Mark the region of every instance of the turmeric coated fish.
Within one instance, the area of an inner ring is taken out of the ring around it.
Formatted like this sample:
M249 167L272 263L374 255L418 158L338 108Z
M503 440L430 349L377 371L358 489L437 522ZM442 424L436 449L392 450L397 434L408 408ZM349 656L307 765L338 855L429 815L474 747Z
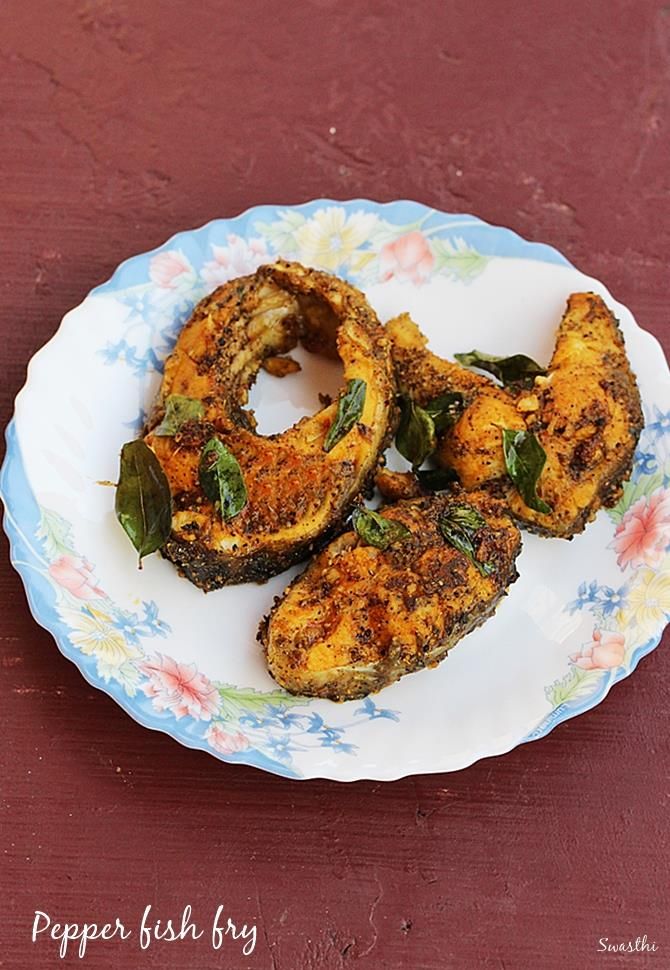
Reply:
M351 529L337 538L318 554L303 573L292 582L260 626L259 634L270 672L280 685L292 693L342 700L361 697L385 687L407 673L438 664L459 639L489 618L517 574L514 562L520 550L520 536L504 503L484 491L468 493L457 491L404 501L382 507L369 532ZM385 529L392 537L385 547L369 543L383 537Z
M490 486L505 497L514 516L530 530L549 536L569 538L583 529L600 508L614 505L631 470L634 453L643 423L639 392L626 353L619 324L600 296L593 293L572 293L558 331L555 350L545 375L536 376L530 390L509 391L453 362L442 360L427 350L425 337L406 314L388 323L399 384L421 404L446 391L457 391L463 394L465 408L458 421L440 437L436 454L437 461L456 472L464 489ZM531 508L511 481L503 444L503 430L532 435L546 456L537 484L538 505L546 511Z
M157 457L168 480L173 504L172 531L161 551L196 585L208 591L227 584L268 578L305 557L339 528L362 491L371 483L380 455L388 440L395 407L395 384L387 335L361 292L334 276L280 260L250 275L225 283L197 305L166 364L162 385L144 440ZM343 360L345 384L339 399L282 433L265 437L256 433L253 412L246 408L249 388L264 360L288 352L300 341L309 350Z

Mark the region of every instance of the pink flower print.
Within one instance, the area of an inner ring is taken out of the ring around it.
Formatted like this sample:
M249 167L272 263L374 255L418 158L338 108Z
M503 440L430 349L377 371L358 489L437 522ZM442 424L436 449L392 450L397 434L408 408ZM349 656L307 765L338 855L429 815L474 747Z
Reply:
M67 555L62 555L51 563L48 568L49 575L56 583L76 597L84 600L105 597L104 591L94 584L93 567L86 560Z
M626 512L616 529L613 544L617 557L618 565L623 569L629 564L634 567L645 564L651 567L658 566L665 550L670 542L670 493L664 489L659 489L649 496L644 496L637 500Z
M232 754L245 750L250 747L250 743L247 737L239 731L232 734L225 731L220 723L213 723L207 730L205 738L213 748L223 754Z
M185 274L192 275L192 268L186 257L178 250L169 250L157 254L151 259L149 273L152 282L161 287L168 289L177 289L182 281Z
M154 707L159 711L170 710L178 720L186 714L198 720L209 721L219 708L219 697L216 688L205 676L199 673L194 665L178 663L173 659L158 654L154 660L139 664L140 668L149 678L148 683L142 685L142 689L147 696L152 698Z
M625 639L622 634L596 628L593 633L592 641L586 645L578 652L570 656L570 660L577 666L584 670L603 669L610 669L620 666L623 662L625 650Z
M227 246L212 245L213 260L206 262L202 269L201 274L204 281L213 287L221 285L231 279L254 272L258 266L269 259L265 241L259 238L253 238L248 241L234 234L229 234L227 238Z
M382 280L388 280L394 278L400 281L410 281L415 284L423 283L429 276L435 261L433 254L425 237L419 230L414 230L383 246L379 255Z

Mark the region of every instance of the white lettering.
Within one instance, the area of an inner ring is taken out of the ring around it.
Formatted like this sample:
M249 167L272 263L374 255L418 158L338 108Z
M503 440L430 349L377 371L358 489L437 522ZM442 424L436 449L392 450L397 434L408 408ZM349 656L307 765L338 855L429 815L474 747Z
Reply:
M245 956L247 956L253 953L256 943L257 935L257 927L254 925L247 930L246 923L243 928L242 937L245 938L250 935L250 939L246 941L242 951Z
M147 927L146 923L151 910L151 904L148 904L144 911L140 925L140 946L143 951L151 945L151 935Z
M97 940L110 941L116 938L123 942L137 932L141 950L147 950L154 942L167 943L188 939L196 941L206 935L194 919L192 906L188 903L182 911L180 923L172 919L162 920L154 917L151 903L144 908L137 930L129 930L117 916L113 922L102 923L88 922L53 922L50 915L40 910L35 909L30 938L34 944L40 935L45 935L56 944L60 959L65 959L76 943L77 956L81 959L85 957L89 943ZM238 943L245 957L254 953L257 941L257 928L255 924L237 923L230 917L226 917L224 926L224 904L217 906L211 927L211 947L217 951L223 946L226 936ZM636 941L636 946L640 944L648 949L656 947L646 943L646 936L641 940Z
M225 931L220 923L224 907L223 905L219 905L214 916L212 927L212 946L214 950L220 949L223 944L225 935L230 934L235 941L241 939L245 941L243 946L242 951L245 956L251 955L254 951L257 939L257 929L255 925L248 927L246 923L242 925L241 929L238 932L236 924L228 917Z
M195 941L203 936L203 931L197 929L196 924L190 922L192 908L190 904L188 904L183 911L182 922L179 938L184 940L190 932Z
M38 934L45 931L49 926L51 922L50 917L42 911L35 911L35 918L33 923L32 936L32 942L35 943ZM40 916L46 920L46 925L40 928L39 924Z
M123 942L131 936L131 931L126 929L123 923L116 916L114 929L109 936L105 935L105 931L109 927L111 930L111 924L105 924L102 937L104 940L111 939L118 934Z
M212 924L212 935L211 942L213 950L219 950L223 943L223 931L218 925L220 917L224 908L222 904L220 904L217 909Z
M634 942L630 940L625 942L614 943L610 944L608 937L600 938L598 942L597 952L625 953L657 952L658 948L655 942L649 943L647 933L642 937L637 937Z
M114 926L109 922L100 927L94 923L84 923L81 927L78 923L51 924L50 916L40 911L35 911L35 918L32 931L32 942L36 941L37 935L50 929L49 936L54 942L60 941L59 950L59 955L62 960L67 954L69 943L79 941L78 953L79 959L84 957L89 942L98 939L110 940L119 935L123 941L131 935L117 917ZM43 925L39 925L42 918Z

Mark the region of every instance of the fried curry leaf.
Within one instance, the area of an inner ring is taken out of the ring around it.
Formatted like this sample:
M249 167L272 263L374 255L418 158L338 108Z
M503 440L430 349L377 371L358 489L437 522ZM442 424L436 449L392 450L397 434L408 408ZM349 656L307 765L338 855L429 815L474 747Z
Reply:
M345 393L339 399L336 417L327 434L324 443L324 450L328 452L344 437L359 420L362 414L364 406L367 386L365 381L360 379L353 379L348 382Z
M458 481L458 477L455 471L450 468L436 468L432 469L418 470L415 473L421 486L430 491L436 492L445 490L453 483Z
M165 413L161 422L154 430L153 434L159 436L171 436L177 433L181 427L186 421L201 418L204 413L204 405L200 400L177 394L173 394L166 397L165 408Z
M541 513L548 513L552 511L551 507L537 495L537 484L546 460L546 453L535 436L531 432L503 429L502 434L504 455L507 472L526 505L530 508Z
M436 433L440 433L450 427L458 420L464 409L464 402L463 395L459 392L446 392L430 401L424 406L424 410L428 413L433 420Z
M214 503L224 521L234 518L247 504L247 492L240 466L232 452L217 438L211 438L204 447L200 457L199 470L200 485L208 498Z
M405 539L411 534L409 529L400 522L387 518L372 510L365 508L358 508L353 511L352 522L355 531L366 544L371 545L383 550L393 543Z
M464 366L483 370L494 375L505 386L513 385L532 386L536 376L545 375L548 371L528 356L521 354L509 356L500 356L490 355L474 350L469 353L454 354L455 359Z
M483 577L490 576L494 571L494 566L490 563L481 561L477 558L474 541L480 529L486 525L485 520L477 510L467 504L456 504L451 506L440 516L439 523L440 530L443 536L454 548L468 556Z
M403 396L400 403L401 414L395 441L396 447L400 454L410 462L415 469L420 467L429 455L436 449L436 437L435 424L431 415L407 396Z
M463 411L464 405L463 396L458 392L448 392L435 398L422 407L407 395L403 395L400 400L401 415L396 437L396 446L401 455L410 461L415 471L434 452L437 442L437 434L452 426Z
M115 509L116 517L138 553L140 566L142 558L160 548L168 538L171 530L172 506L170 487L161 465L154 453L143 440L134 440L123 445L120 458L120 470L115 499Z

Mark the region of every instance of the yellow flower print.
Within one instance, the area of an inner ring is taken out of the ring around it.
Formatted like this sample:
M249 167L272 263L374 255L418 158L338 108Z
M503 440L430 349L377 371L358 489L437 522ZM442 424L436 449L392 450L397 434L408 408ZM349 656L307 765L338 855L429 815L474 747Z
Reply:
M68 608L61 608L60 615L69 628L69 637L72 643L86 655L92 655L111 667L118 667L128 660L140 656L140 652L126 642L121 632L112 625L112 618L104 612L89 606L79 611Z
M299 257L303 263L333 271L352 260L357 250L369 240L378 224L377 216L371 213L355 212L347 216L343 208L333 206L318 210L314 215L295 230L294 238L299 248Z
M622 612L621 619L624 625L635 624L643 634L649 636L660 631L670 615L670 572L659 572L649 569L643 569L638 572L637 580L628 593L626 607Z

